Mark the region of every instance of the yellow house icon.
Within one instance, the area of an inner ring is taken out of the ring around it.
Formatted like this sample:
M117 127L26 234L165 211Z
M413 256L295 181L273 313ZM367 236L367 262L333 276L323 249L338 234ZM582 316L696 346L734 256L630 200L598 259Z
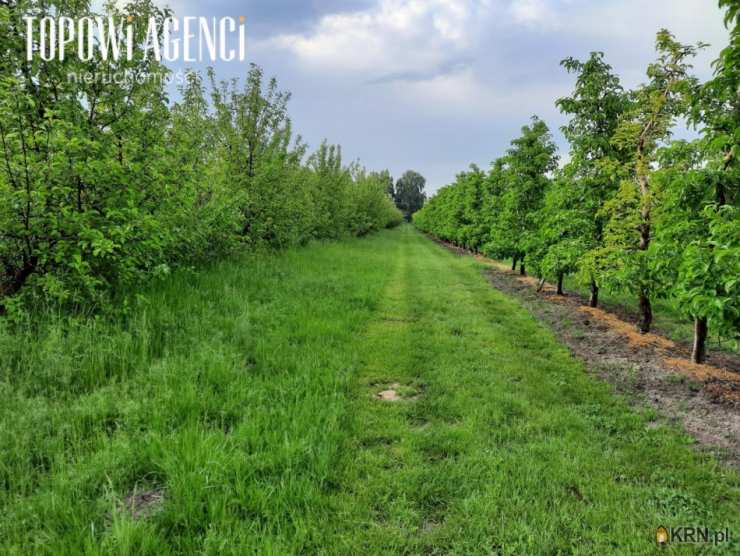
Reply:
M656 532L656 541L658 545L664 545L668 544L669 540L668 530L664 526L659 526Z

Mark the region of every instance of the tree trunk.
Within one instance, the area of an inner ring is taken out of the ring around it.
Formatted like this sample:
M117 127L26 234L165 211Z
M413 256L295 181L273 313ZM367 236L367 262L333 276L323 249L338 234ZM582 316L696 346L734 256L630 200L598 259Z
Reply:
M653 316L651 303L647 294L644 290L640 292L639 299L640 320L639 325L639 331L644 334L650 332Z
M518 262L518 257L514 256L513 259L512 268L512 272L515 271L516 271L516 267Z
M248 145L248 162L247 173L250 178L254 177L254 149L250 142Z
M540 293L543 289L545 285L546 281L547 280L543 277L540 281L537 288L537 292Z
M692 353L692 362L699 364L704 363L706 356L706 343L708 332L708 326L707 317L697 318L696 317L694 325L694 341Z
M592 277L591 284L591 291L589 303L590 307L594 308L598 307L599 293L599 288L595 280Z
M520 275L522 276L526 276L526 270L524 261L522 260L520 268Z
M35 256L24 263L22 267L13 272L9 282L4 285L0 283L0 314L4 313L4 308L2 304L2 298L8 296L14 295L20 291L26 282L35 271L38 260Z
M557 290L557 295L563 296L564 295L563 285L564 279L564 275L565 274L561 273L558 275Z
M644 157L645 142L644 138L647 130L644 130L638 145L637 156L637 181L640 187L641 199L641 207L640 211L641 221L639 227L640 239L639 246L639 250L644 251L648 251L651 239L651 211L650 192L648 174L648 164ZM640 332L644 334L650 331L653 316L652 309L649 297L649 292L643 285L640 289L639 300L640 319L639 328Z

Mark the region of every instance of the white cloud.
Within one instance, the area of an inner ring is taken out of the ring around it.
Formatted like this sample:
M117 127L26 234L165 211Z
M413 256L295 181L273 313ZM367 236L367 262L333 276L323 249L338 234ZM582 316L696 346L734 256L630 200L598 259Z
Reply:
M512 89L494 81L484 81L473 69L469 68L456 73L438 76L425 82L401 83L396 84L390 94L405 101L409 109L422 110L431 115L439 112L441 108L452 111L458 116L472 119L481 118L506 118L519 114L523 125L531 114L537 113L541 116L553 113L553 100L568 94L569 86L557 82L544 86L538 81Z
M514 0L510 5L509 10L516 22L529 24L534 23L541 23L553 17L551 11L544 0Z
M561 56L585 56L589 50L604 50L629 87L641 81L647 64L655 56L652 46L656 30L663 26L675 29L681 40L693 41L703 37L713 40L722 33L719 12L703 15L696 13L695 0L670 0L671 10L666 9L666 0L656 1L656 6L646 5L640 0L606 0L598 2L587 0L377 0L376 4L364 10L327 15L318 20L312 28L304 32L279 34L261 44L257 48L289 53L302 69L312 75L346 82L371 83L385 87L394 98L426 112L433 110L454 113L477 114L481 117L552 112L554 99L566 93L569 82L557 64ZM708 66L708 60L697 60L698 65Z
M666 26L683 42L708 41L714 46L696 59L697 75L706 79L711 73L710 62L728 41L716 0L517 0L378 0L370 7L359 11L337 13L320 18L308 29L296 33L277 28L270 39L252 43L252 51L294 71L298 85L290 85L294 91L311 91L312 96L301 105L320 137L330 131L330 138L352 146L363 160L370 158L399 172L408 164L433 173L432 185L442 185L473 159L485 168L490 160L502 153L533 113L546 120L567 157L567 144L557 129L566 120L554 105L555 99L568 94L574 81L557 63L569 55L584 59L590 51L602 50L627 88L644 81L646 66L655 58L654 43L656 31ZM390 139L386 130L395 129Z
M322 18L310 32L301 34L284 34L270 40L270 44L290 51L301 61L329 70L350 71L363 74L367 77L402 72L429 72L436 66L457 57L472 46L481 19L488 8L489 0L380 0L376 6L364 11L329 15Z

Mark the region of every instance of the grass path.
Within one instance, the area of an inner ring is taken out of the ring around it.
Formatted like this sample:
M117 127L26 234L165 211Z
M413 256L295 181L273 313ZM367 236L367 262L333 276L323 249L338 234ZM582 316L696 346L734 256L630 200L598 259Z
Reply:
M737 477L710 462L700 463L685 438L666 427L648 428L654 414L632 412L602 384L595 381L517 303L489 288L472 258L457 258L408 229L401 233L404 261L392 276L379 312L360 342L364 356L353 398L353 432L344 453L348 455L338 495L344 514L338 536L347 553L430 554L645 554L653 550L654 532L659 524L713 523L717 527L733 524L733 502L737 502ZM371 395L394 382L421 393L415 400L396 403L378 402Z
M698 525L738 530L737 508L740 503L737 475L694 450L688 437L664 423L654 427L655 414L633 411L604 384L595 380L516 302L490 288L474 259L457 257L407 227L366 239L314 246L277 255L254 255L198 274L178 276L147 294L126 322L69 323L55 321L38 331L0 332L0 451L0 554L52 553L161 554L651 554L656 526ZM137 520L120 503L136 491L161 493L165 502ZM404 401L379 402L374 395L395 383ZM672 546L669 553L696 553L697 547ZM738 544L722 546L712 553L736 553Z

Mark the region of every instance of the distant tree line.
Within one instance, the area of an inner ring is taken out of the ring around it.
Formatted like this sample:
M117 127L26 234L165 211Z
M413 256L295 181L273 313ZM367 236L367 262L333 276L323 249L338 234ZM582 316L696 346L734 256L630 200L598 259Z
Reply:
M722 0L731 41L714 63L714 78L703 84L690 74L690 60L703 45L683 46L665 29L657 34L657 60L647 68L647 82L634 90L625 90L601 53L593 53L584 62L568 57L561 65L577 79L572 94L555 103L570 119L562 130L570 145L570 160L559 168L555 145L546 124L535 116L505 154L484 171L474 166L458 175L455 183L440 190L414 218L418 228L461 246L499 258L512 258L514 268L556 281L561 294L564 278L572 273L590 286L592 307L598 306L600 288L634 294L639 304L639 331L649 332L653 321L652 304L656 298L670 298L695 323L694 362L704 361L708 329L736 340L740 337L740 166L738 159L740 139L740 33L738 29L740 6L736 1ZM672 130L681 117L701 131L701 137L692 141L670 139Z
M406 221L411 221L413 214L420 210L424 205L426 198L424 191L426 183L426 179L416 171L409 170L394 184L391 178L388 190L397 207L402 213Z
M278 248L349 234L358 236L401 223L402 217L387 192L388 173L371 173L355 163L344 165L340 147L324 143L313 153L294 135L287 108L290 95L279 89L275 79L265 79L262 69L252 65L244 83L218 81L212 70L206 75L189 73L176 103L169 102L163 79L97 80L67 80L68 74L96 73L141 76L168 73L166 67L136 51L133 60L103 61L99 51L91 61L81 61L73 52L74 44L63 61L27 60L24 15L82 17L91 15L89 2L19 0L0 4L0 303L0 311L37 299L72 304L104 301L109 292L137 284L150 277L168 273L173 267L225 255L243 247L264 246ZM150 0L134 0L122 12L113 5L106 9L118 19L134 15L135 21L167 17L170 11L157 8ZM143 42L146 29L138 25L136 41Z

